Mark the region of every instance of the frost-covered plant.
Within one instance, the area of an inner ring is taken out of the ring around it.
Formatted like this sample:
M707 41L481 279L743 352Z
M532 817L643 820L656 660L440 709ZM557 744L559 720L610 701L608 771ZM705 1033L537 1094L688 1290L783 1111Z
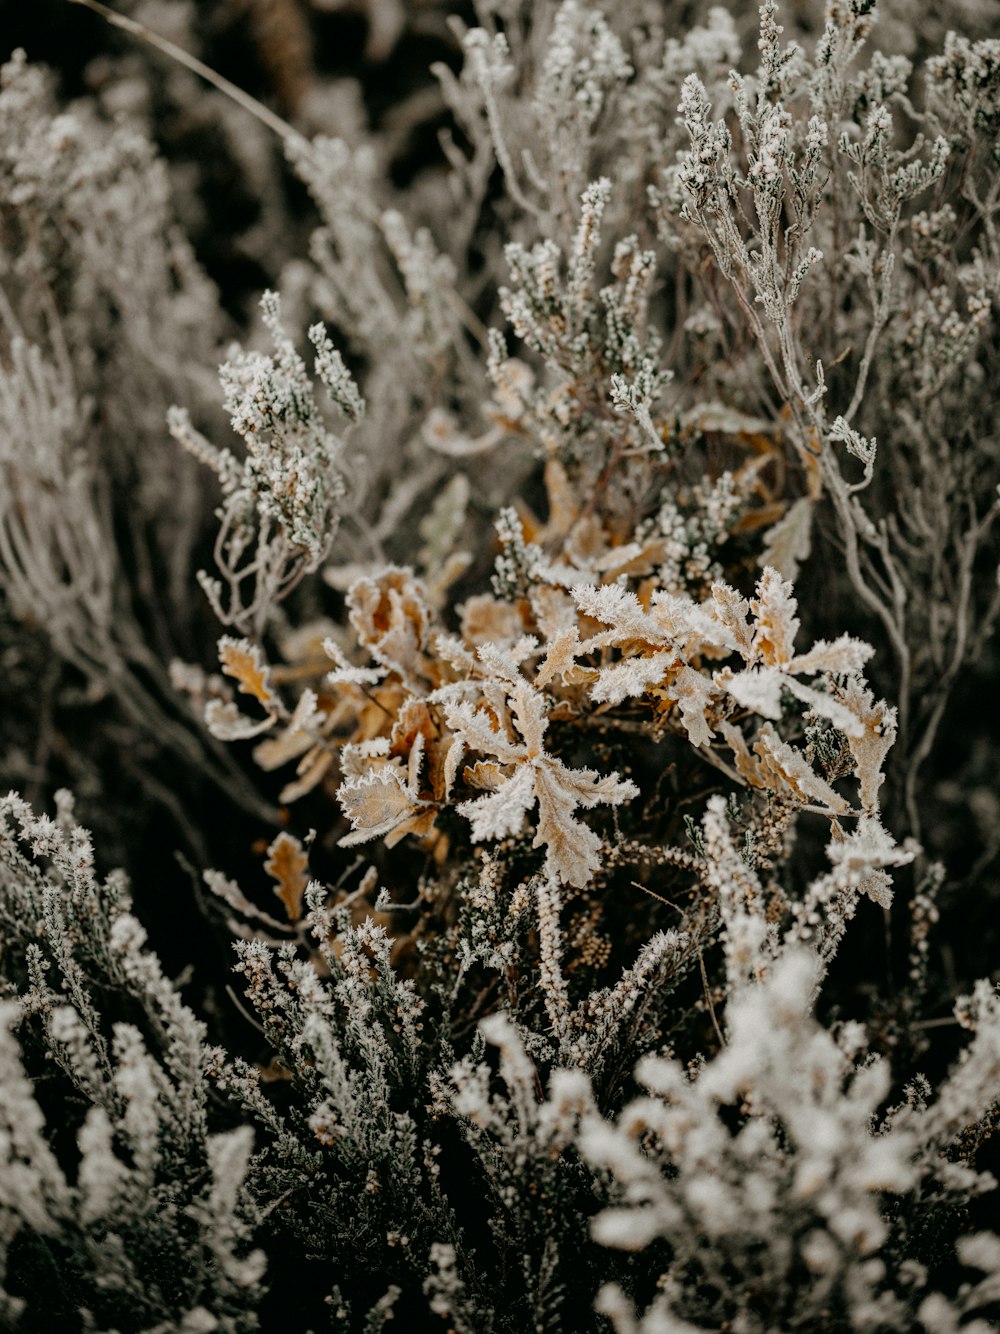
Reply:
M261 636L278 602L288 595L304 574L315 571L330 553L346 495L341 442L323 422L306 369L280 322L279 298L267 292L261 302L264 323L275 344L275 356L240 351L222 365L220 374L233 429L244 440L247 452L242 466L228 449L216 449L194 429L186 412L175 408L169 416L171 433L183 446L218 474L223 496L214 556L227 585L199 571L199 580L221 622ZM361 418L365 407L346 365L319 324L309 331L316 355L315 371L330 398L350 424ZM249 580L251 593L244 599L242 585Z
M884 1060L866 1051L864 1029L848 1022L831 1033L816 1024L809 1007L827 965L824 948L803 948L799 929L781 941L761 910L760 885L737 869L721 803L704 820L708 856L742 884L734 902L732 878L721 902L729 996L724 1045L711 1063L687 1071L675 1058L648 1057L636 1070L647 1093L626 1106L613 1128L595 1114L583 1119L579 1142L589 1161L610 1171L619 1189L616 1205L594 1220L594 1234L603 1244L635 1251L663 1238L669 1249L669 1271L657 1285L661 1291L638 1328L704 1328L730 1318L747 1330L781 1328L910 1328L916 1313L930 1331L942 1299L923 1299L926 1268L899 1263L913 1236L913 1209L928 1233L940 1226L955 1190L974 1194L996 1188L992 1176L973 1173L944 1148L979 1118L989 1124L994 1108L972 1109L964 1096L971 1070L988 1081L997 1059L996 1002L985 990L957 1007L978 1038L931 1103L925 1081L907 1087L905 1100L884 1113L891 1080ZM621 1293L608 1287L597 1302L619 1330L635 1327ZM718 1307L695 1296L715 1291L723 1295ZM724 1290L714 1287L720 1264L729 1276Z
M5 989L0 1027L3 1093L0 1127L0 1269L5 1287L0 1299L4 1320L14 1329L24 1312L33 1324L89 1321L90 1328L255 1330L264 1256L246 1244L255 1211L244 1182L254 1139L248 1127L209 1132L206 1031L150 952L120 872L100 881L89 836L72 818L72 800L62 792L56 819L37 815L12 793L0 801L0 920L3 924ZM57 1070L56 1125L47 1096L36 1097L40 1049ZM98 1009L109 994L115 997L113 1024Z
M526 1331L981 1330L998 1312L990 1143L999 1116L1000 1010L989 980L958 988L937 975L931 935L945 871L931 862L937 797L916 797L949 708L1000 612L993 562L995 425L986 388L996 367L997 43L954 36L917 63L875 49L872 5L834 0L810 37L786 40L773 2L750 24L712 8L681 32L659 6L483 0L473 28L454 22L461 68L437 70L450 121L442 169L397 186L381 134L313 138L264 111L319 211L308 258L273 274L261 325L221 365L222 400L241 444L229 447L179 379L170 429L218 478L214 564L199 580L222 625L218 676L178 659L170 670L218 742L247 743L285 810L256 843L279 906L264 909L224 839L222 870L204 871L211 925L234 940L233 980L203 980L204 1020L179 1000L111 877L101 883L62 798L57 822L6 801L3 971L24 1039L3 1049L23 1131L8 1131L10 1182L25 1174L24 1208L0 1198L11 1318L35 1319L17 1262L57 1243L78 1288L66 1300L81 1328L317 1327ZM112 392L39 315L0 364L2 399L45 448L3 447L13 482L0 536L15 611L41 608L59 652L110 653L127 629L89 412ZM69 1097L72 1144L53 1143L46 1108ZM156 1276L190 1249L187 1284L168 1291ZM56 157L32 189L67 203ZM91 1202L98 1174L114 1193L114 1228ZM171 301L152 288L139 297L171 324ZM9 105L35 85L15 63ZM36 1075L42 1049L58 1075L51 1091ZM311 375L293 330L305 326L314 352ZM349 430L316 399L316 379Z
M163 441L164 413L182 383L204 408L202 358L210 358L222 327L217 298L172 216L167 173L147 139L126 124L107 125L85 104L59 110L49 78L19 52L0 70L0 228L5 252L0 310L4 339L0 368L0 582L9 615L38 628L65 667L49 678L47 696L31 709L37 732L44 732L62 676L82 675L94 701L110 694L137 746L171 754L252 810L266 809L227 755L209 746L178 708L164 658L184 644L197 622L189 597L192 553L206 515L194 464L170 462ZM11 691L4 701L13 712L26 707Z
M617 1331L714 1329L726 1323L745 1331L785 1329L946 1329L948 1302L926 1293L927 1270L909 1250L915 1218L932 1231L958 1191L994 1190L994 1181L942 1156L940 1131L967 1076L961 1066L928 1105L911 1086L906 1103L881 1116L891 1082L884 1061L863 1051L863 1034L851 1024L832 1034L816 1024L808 1009L818 970L813 952L791 947L730 995L724 1046L712 1061L692 1071L671 1057L649 1057L636 1070L645 1094L628 1103L613 1126L589 1108L585 1082L575 1093L582 1107L579 1141L586 1160L612 1174L615 1203L592 1220L594 1235L603 1245L635 1252L665 1242L664 1268L652 1303L638 1321L619 1288L603 1288L596 1303ZM996 1005L994 999L975 1015L979 1033L968 1057L985 1077L997 1060ZM983 1290L981 1309L990 1309L991 1295ZM952 1125L972 1111L966 1104Z

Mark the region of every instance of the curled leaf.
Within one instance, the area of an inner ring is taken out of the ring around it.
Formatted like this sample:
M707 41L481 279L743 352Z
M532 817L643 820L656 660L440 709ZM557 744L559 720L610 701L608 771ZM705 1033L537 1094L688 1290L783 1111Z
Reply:
M252 720L241 713L234 702L211 699L205 705L205 722L211 734L220 740L230 742L249 739L259 735L273 726L276 720L272 715L261 720Z
M219 640L218 649L219 657L223 673L236 679L240 691L255 698L266 708L271 709L276 702L270 687L270 675L268 666L263 660L258 646L251 644L249 640L225 636Z

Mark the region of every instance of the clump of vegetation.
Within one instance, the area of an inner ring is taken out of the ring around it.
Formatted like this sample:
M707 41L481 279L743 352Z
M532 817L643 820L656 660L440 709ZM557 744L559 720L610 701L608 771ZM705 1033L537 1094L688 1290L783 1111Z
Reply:
M1000 839L991 720L961 704L996 661L996 312L1000 289L1000 42L947 32L936 50L893 52L902 8L881 24L868 0L836 0L788 38L770 0L751 27L716 7L680 28L663 6L485 2L464 18L424 7L442 61L401 107L362 116L367 90L322 72L319 19L304 7L251 4L259 86L294 122L260 109L288 162L252 135L240 170L272 244L251 247L270 284L240 342L188 236L207 186L127 90L178 103L128 48L102 56L96 92L68 106L23 53L4 66L0 91L0 321L0 575L10 711L44 662L37 709L11 733L3 771L30 795L0 801L0 1308L9 1328L162 1331L408 1327L503 1334L560 1329L638 1334L988 1330L1000 1312L992 1137L1000 1110L1000 1000L952 931L953 910L984 902ZM368 60L389 62L421 6L368 5ZM200 31L186 5L143 11L196 49ZM81 810L129 872L105 871L64 787L73 781ZM317 107L352 102L344 139L317 134ZM208 127L236 115L218 82L196 102ZM159 865L150 841L183 848L190 880ZM143 799L123 792L118 753Z

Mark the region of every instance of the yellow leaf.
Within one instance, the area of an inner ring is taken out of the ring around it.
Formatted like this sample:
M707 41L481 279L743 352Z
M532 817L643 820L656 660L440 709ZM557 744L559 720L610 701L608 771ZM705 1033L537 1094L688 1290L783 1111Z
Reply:
M792 594L792 588L773 567L767 566L757 584L757 597L750 602L756 621L754 648L766 666L780 666L788 663L794 655L794 641L800 624L795 615L797 604Z
M419 838L426 837L433 829L437 813L433 807L422 811L417 811L414 815L392 829L383 837L386 847L392 848L407 835L412 835Z
M297 921L301 916L302 899L308 883L308 858L298 840L282 830L268 849L268 858L263 868L277 883L275 893L282 902L290 921Z
M246 640L225 636L219 640L218 650L223 673L238 681L240 692L253 696L266 708L270 708L276 702L269 683L270 672L267 664L262 661L260 649Z

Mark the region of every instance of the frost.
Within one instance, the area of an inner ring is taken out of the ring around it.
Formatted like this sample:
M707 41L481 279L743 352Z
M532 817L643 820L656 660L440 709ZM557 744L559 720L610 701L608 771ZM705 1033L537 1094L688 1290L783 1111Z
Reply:
M998 1191L982 1152L1000 1125L1000 1001L970 970L991 944L951 938L996 850L991 710L955 708L995 653L996 428L1000 59L991 0L922 13L912 59L893 49L914 26L904 0L877 21L869 0L697 15L636 0L477 0L460 21L434 0L218 4L206 29L197 6L148 2L112 44L88 2L85 78L61 49L58 82L17 53L0 74L0 564L4 774L33 798L0 798L0 1326L247 1334L266 1321L377 1334L390 1322L476 1334L612 1329L615 1334L981 1332L997 1312L1000 1240L981 1229ZM232 38L236 88L197 62ZM312 222L284 178L280 147L316 206ZM365 42L362 80L326 47ZM93 841L57 784L72 780L96 828ZM431 86L409 65L422 50L440 56ZM170 975L150 947L170 932ZM950 1013L950 973L971 977ZM217 441L220 404L238 439ZM274 284L255 307L256 273Z
M468 750L496 756L502 768L494 767L487 782L496 789L485 796L460 804L457 810L470 820L475 842L519 832L530 809L538 802L538 824L533 846L546 848L546 872L568 885L585 885L600 865L601 838L574 816L577 807L591 808L599 804L617 805L639 794L636 785L613 774L603 777L592 769L570 769L544 749L544 735L548 726L540 695L521 680L510 684L508 697L513 727L520 740L514 742L492 728L483 714L461 704L448 713L448 722ZM483 782L482 773L473 776L475 782Z

